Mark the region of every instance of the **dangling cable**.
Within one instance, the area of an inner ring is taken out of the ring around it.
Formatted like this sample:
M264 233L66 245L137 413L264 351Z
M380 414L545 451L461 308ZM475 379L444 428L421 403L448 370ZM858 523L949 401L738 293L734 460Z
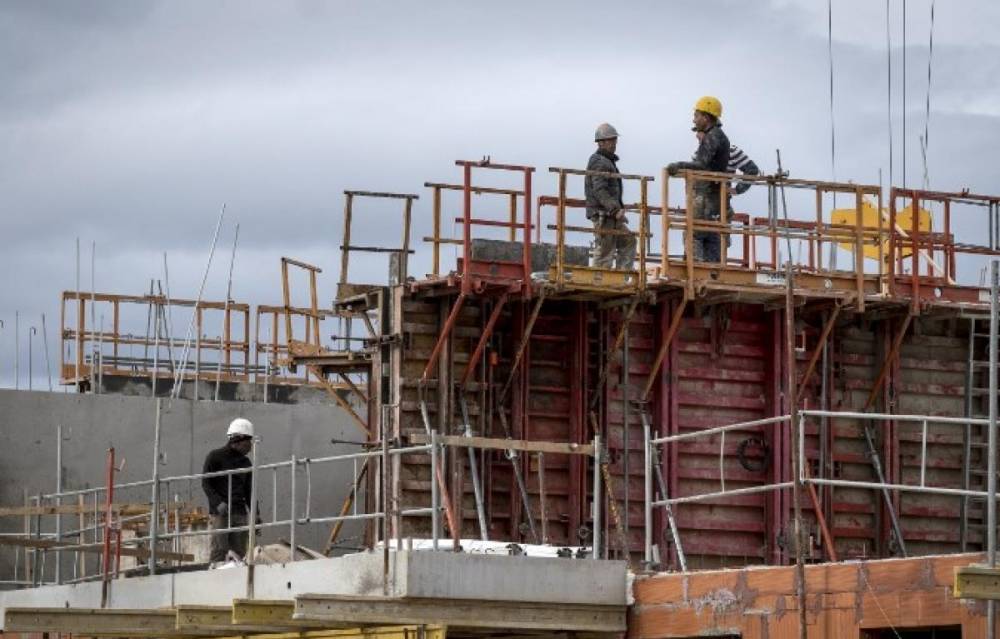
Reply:
M929 176L927 164L927 152L929 144L929 126L932 71L933 47L933 37L935 17L935 0L931 0L930 13L929 46L927 76L927 87L925 109L925 128L922 143L923 165L923 189L929 189Z
M892 114L891 110L892 100L892 83L891 40L891 23L890 0L886 0L886 31L887 53L887 116L888 130L889 152L889 174L888 185L891 190L894 176L893 165L894 148L893 137Z
M906 150L906 110L907 106L906 95L906 50L907 46L906 31L906 0L902 0L902 77L901 79L902 85L901 106L902 110L902 170L901 183L904 189L906 186L906 165L907 161Z
M832 0L828 0L828 50L829 72L829 97L830 123L831 135L830 140L831 170L833 182L836 182L837 176L835 158L835 130L834 107L834 69L832 39ZM834 209L836 206L836 192L832 193Z
M829 71L829 95L830 123L831 135L830 140L831 170L834 182L837 178L835 159L835 131L834 108L834 69L832 39L832 0L828 0L828 49Z

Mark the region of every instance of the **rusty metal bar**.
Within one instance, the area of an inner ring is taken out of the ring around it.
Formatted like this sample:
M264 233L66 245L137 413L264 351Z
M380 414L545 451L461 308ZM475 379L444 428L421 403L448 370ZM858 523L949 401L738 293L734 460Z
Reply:
M461 310L466 299L466 293L462 292L457 298L446 321L441 333L432 350L420 380L420 384L426 384L432 371L436 368L438 357L454 326Z
M377 192L353 190L345 190L344 194L348 196L359 196L379 198L404 199L409 200L419 199L419 196L415 194L409 194L386 192Z
M837 303L834 307L832 313L825 323L817 342L816 346L811 355L802 378L802 382L796 392L794 404L798 405L801 401L807 387L808 381L814 370L824 346L832 330L841 309L841 304Z
M654 385L660 369L670 348L672 341L680 326L684 311L686 307L688 299L686 295L682 297L673 314L667 331L661 338L660 346L654 359L647 377L646 383L640 396L639 401L643 402L647 401Z
M440 274L441 215L441 188L435 185L433 190L432 199L432 214L433 232L432 255L432 273L435 277Z
M475 195L486 194L495 194L513 196L519 196L524 195L524 191L513 189L509 189L486 187L481 187L473 186L471 190ZM424 187L440 190L453 190L462 191L465 186L458 184L453 184L424 182Z
M503 294L496 302L485 327L470 358L459 384L459 389L464 389L480 359L485 348L486 344L492 335L495 325L508 298L508 294Z
M904 319L899 331L896 335L888 353L881 367L868 397L861 412L867 412L874 404L878 394L888 375L891 364L896 358L900 349L903 339L913 317L913 314L907 314Z
M546 296L546 289L542 288L537 298L528 321L511 365L511 369L508 378L497 397L497 401L498 407L505 400L522 359L527 346L530 340L534 325L537 319Z
M611 348L608 352L613 353L617 352L622 346L628 326L636 311L640 298L635 295L631 300L627 309L622 319L621 325ZM590 404L590 410L593 411L596 407L600 398L601 392L610 372L610 368L614 362L613 358L609 356L602 370L594 389Z

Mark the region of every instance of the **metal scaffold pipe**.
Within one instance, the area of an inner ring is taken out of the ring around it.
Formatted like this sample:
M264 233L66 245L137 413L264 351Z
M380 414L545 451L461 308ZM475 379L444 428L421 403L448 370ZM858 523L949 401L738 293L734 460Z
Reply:
M998 403L997 399L998 383L997 373L998 357L998 289L1000 285L1000 262L993 260L991 264L991 284L989 338L989 399L988 406L989 422L988 429L987 484L987 560L990 568L996 568L996 506L997 470L996 466L997 444L997 413ZM989 600L987 611L987 638L992 639L995 635L995 601Z

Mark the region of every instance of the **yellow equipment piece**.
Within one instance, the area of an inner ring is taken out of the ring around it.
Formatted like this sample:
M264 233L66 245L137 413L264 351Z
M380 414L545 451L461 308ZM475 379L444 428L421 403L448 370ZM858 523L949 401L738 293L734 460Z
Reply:
M722 104L718 99L712 96L704 96L698 99L693 109L697 111L702 111L711 115L717 118L721 118L722 112Z
M896 232L908 238L913 228L912 206L905 206L897 210L896 217ZM875 206L867 199L862 202L862 226L867 229L879 229L879 214ZM833 209L830 221L834 224L854 226L856 222L856 208L850 208ZM927 209L918 209L918 226L919 232L930 232L932 228L932 215ZM877 261L879 257L879 245L870 242L863 245L863 257ZM889 232L890 214L884 207L881 211L881 227L884 232ZM883 241L881 252L884 260L888 260L888 239ZM854 249L854 245L849 242L842 242L837 244L842 248L849 251ZM896 257L907 257L912 255L912 248L904 248L902 255Z

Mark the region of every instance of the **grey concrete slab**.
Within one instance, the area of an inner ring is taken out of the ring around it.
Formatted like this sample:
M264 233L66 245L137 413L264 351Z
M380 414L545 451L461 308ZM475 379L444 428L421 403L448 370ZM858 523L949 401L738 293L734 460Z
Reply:
M624 606L626 602L626 567L624 562L501 556L479 556L442 552L394 552L390 552L390 569L387 589L383 591L383 555L379 552L361 553L334 558L255 567L254 598L289 600L300 594L314 593L349 596L388 596L418 599L439 599L501 601L523 603L610 606ZM145 609L185 605L231 605L233 599L247 597L247 567L131 578L114 581L110 589L109 607L120 609ZM54 607L95 608L100 606L101 585L98 581L72 585L51 586L0 593L0 618L7 607Z
M625 562L613 561L515 556L480 555L440 552L409 552L406 592L409 597L471 599L495 599L509 601L606 605L625 605L627 567Z

